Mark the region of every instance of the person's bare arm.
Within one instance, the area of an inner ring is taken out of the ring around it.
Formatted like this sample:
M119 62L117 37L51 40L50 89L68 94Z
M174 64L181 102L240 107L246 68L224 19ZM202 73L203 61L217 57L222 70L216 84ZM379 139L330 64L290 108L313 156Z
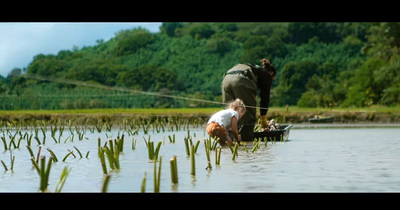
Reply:
M241 141L241 136L239 135L237 123L238 123L238 120L235 115L234 117L233 115L232 120L232 132L236 140L239 142Z

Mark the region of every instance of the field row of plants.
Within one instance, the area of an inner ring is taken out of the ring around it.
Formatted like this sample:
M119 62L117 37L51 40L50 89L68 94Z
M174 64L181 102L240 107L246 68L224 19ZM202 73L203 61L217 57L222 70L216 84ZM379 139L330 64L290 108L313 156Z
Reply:
M32 176L38 176L38 192L61 192L68 179L69 174L76 173L71 165L64 166L54 190L49 189L49 178L58 175L51 172L56 162L68 162L69 158L82 159L94 158L90 151L83 151L78 144L84 141L93 141L97 148L97 155L102 169L98 172L103 174L102 185L100 192L107 192L108 186L113 176L126 166L121 164L120 157L129 151L134 152L139 149L136 145L140 135L142 135L147 149L147 162L154 165L154 192L160 192L161 165L163 164L163 156L159 155L165 144L185 144L185 151L178 152L186 154L186 158L190 160L190 176L196 176L196 172L200 167L210 171L216 166L221 167L221 149L230 150L233 162L239 155L239 151L247 153L255 153L263 145L267 148L268 141L264 139L257 139L241 146L236 143L223 148L218 143L218 139L208 138L197 138L195 134L191 133L190 129L202 128L203 124L196 121L190 121L175 117L164 120L157 118L153 120L145 119L124 119L117 125L110 121L99 120L95 123L88 121L82 124L72 120L60 121L10 122L0 121L1 139L3 146L3 153L9 153L10 161L0 159L5 172L16 173L14 169L24 164L18 159L23 157L15 157L13 151L26 149L30 159L22 160L31 162ZM174 155L169 158L170 165L171 185L179 185L179 178L180 170L178 156ZM74 146L63 153L57 152L51 149L52 145L61 145L72 142ZM206 163L196 161L202 143L206 157ZM155 141L151 138L154 133L165 133L168 140ZM146 192L146 183L151 182L144 171L140 192ZM106 135L106 139L98 138L96 143L96 139L86 137L94 133ZM175 132L187 131L185 139L176 139ZM109 133L118 131L118 135L115 139ZM125 148L129 143L124 142L131 139L130 149ZM215 156L214 162L210 159ZM47 153L42 149L46 147ZM204 166L199 167L202 163Z
M43 121L51 123L62 123L67 124L66 122L71 121L80 124L95 124L108 121L114 125L118 126L125 121L129 119L139 121L147 120L154 121L161 121L180 120L190 124L198 124L206 123L210 116L221 109L221 108L174 108L134 109L89 109L67 110L38 110L0 111L0 121L9 122L17 122L34 123L37 121ZM335 116L334 123L396 123L400 122L400 106L389 107L385 106L375 106L367 108L301 108L294 106L288 107L271 107L268 113L268 118L273 119L281 123L306 123L307 119L318 115Z

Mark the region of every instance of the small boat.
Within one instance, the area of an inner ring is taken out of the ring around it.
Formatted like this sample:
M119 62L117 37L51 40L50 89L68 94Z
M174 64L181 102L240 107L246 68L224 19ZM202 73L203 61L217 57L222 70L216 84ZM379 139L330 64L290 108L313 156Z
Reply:
M254 132L254 136L253 137L257 139L260 138L261 138L263 142L265 139L268 141L287 141L289 136L290 129L291 129L293 125L283 124L279 126L279 129L270 131L262 131ZM266 138L264 138L265 136Z
M329 116L317 116L313 118L309 118L308 121L308 122L313 123L332 123L334 118L335 117Z

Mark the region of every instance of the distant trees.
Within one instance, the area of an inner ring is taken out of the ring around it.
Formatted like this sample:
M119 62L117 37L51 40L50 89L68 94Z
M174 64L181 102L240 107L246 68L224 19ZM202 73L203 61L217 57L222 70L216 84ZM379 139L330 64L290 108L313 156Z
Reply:
M318 65L315 63L308 61L303 61L299 62L291 62L285 65L282 70L278 86L275 90L275 95L282 96L274 101L280 106L288 104L292 105L296 104L301 97L302 93L306 91L306 85L309 80L317 71Z
M400 24L393 22L389 23L305 22L283 23L231 23L227 22L215 23L191 23L169 22L161 24L160 33L153 33L141 28L120 31L110 41L98 40L96 45L72 50L61 50L55 55L37 54L25 71L13 70L7 78L0 77L0 97L7 97L0 106L3 109L20 109L29 107L29 101L33 101L31 108L50 109L88 107L144 107L215 106L215 104L197 103L142 95L133 97L115 93L107 93L102 90L85 90L85 95L79 95L82 91L82 87L62 84L55 85L44 81L36 81L16 76L23 73L83 81L91 83L122 87L132 90L150 91L209 100L220 100L222 75L230 68L239 62L260 64L260 59L268 58L277 69L277 78L272 85L271 106L296 105L306 107L326 107L330 104L341 106L400 105L400 99ZM44 97L48 93L59 97ZM89 97L90 93L96 96Z
M368 58L360 67L355 70L355 77L348 79L351 85L342 106L367 106L376 104L391 105L400 105L400 55L400 23L391 22L389 23L374 23L369 29L368 40L362 51Z
M147 65L142 67L133 69L131 70L121 71L116 78L118 86L126 87L132 89L147 91L158 91L162 89L175 90L182 90L182 82L178 78L175 72L169 69L155 66L156 65Z
M210 38L215 32L209 24L205 23L200 25L192 28L189 33L195 40L206 39Z
M152 43L155 41L155 36L146 30L144 29L138 28L140 29L128 30L122 31L117 34L115 38L118 42L116 49L115 48L116 55L121 56L136 53L139 49L143 48Z
M163 22L160 28L160 32L163 33L167 34L169 37L173 37L179 34L179 29L183 27L182 23L178 22Z

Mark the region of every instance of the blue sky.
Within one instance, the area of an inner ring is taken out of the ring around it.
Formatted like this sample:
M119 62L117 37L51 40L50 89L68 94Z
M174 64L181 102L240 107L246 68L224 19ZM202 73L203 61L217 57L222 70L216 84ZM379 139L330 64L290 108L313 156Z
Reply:
M56 54L61 50L71 50L75 46L81 48L84 46L92 46L96 44L96 40L103 39L105 42L114 37L116 33L122 30L130 29L140 27L145 28L154 33L158 32L162 22L89 22L85 23L77 22L0 22L0 75L5 77L10 73L13 68L26 68L33 59L36 54Z

